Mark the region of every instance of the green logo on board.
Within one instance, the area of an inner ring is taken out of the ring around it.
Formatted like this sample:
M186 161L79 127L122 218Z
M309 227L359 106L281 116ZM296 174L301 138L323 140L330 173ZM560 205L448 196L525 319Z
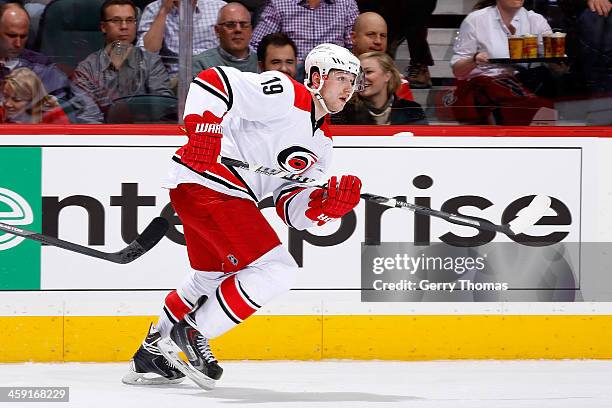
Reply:
M40 147L0 147L0 222L35 231L40 231L41 227L42 202L41 193L41 163L42 151ZM9 233L0 232L0 290L15 290L40 289L41 249L41 243L16 236Z
M0 187L0 222L18 227L31 225L34 219L31 207L25 199L14 191ZM7 250L20 244L25 238L13 235L8 232L0 236L0 251Z

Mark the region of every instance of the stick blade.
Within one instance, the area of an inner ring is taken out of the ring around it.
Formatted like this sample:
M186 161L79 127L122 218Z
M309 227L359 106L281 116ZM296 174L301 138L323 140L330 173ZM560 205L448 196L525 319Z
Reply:
M541 219L545 212L550 208L551 202L551 197L544 195L536 195L528 206L519 211L516 218L509 223L509 227L513 234L517 235L522 233Z
M106 258L110 261L121 264L127 264L137 259L156 245L165 235L169 228L169 223L165 218L159 217L155 217L152 221L138 237L124 249L118 252L111 254Z

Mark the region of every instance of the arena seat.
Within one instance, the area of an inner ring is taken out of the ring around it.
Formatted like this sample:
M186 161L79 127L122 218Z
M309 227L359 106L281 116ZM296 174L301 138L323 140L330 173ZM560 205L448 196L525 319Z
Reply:
M134 95L115 99L106 114L105 121L112 124L158 124L169 123L176 124L178 121L178 102L177 98L172 96L152 95Z
M50 57L53 62L69 76L77 64L90 54L104 46L104 38L100 28L100 8L104 0L54 0L46 7L41 19L35 48L40 52Z

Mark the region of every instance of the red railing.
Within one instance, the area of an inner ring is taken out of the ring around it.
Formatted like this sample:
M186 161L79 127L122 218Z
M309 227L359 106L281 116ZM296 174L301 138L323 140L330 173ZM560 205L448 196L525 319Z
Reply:
M550 126L518 126L514 127L492 126L331 126L332 134L336 136L390 136L400 132L411 131L415 136L422 137L579 137L612 137L612 127ZM131 135L162 136L181 135L177 125L112 125L103 124L99 125L0 125L0 135L25 135L29 134L52 135Z

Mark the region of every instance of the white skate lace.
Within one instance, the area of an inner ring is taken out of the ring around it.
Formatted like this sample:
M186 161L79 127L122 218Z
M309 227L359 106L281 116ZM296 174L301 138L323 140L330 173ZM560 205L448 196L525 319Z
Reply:
M179 370L178 366L171 361L164 357L163 360L164 364L169 367L176 370Z
M157 344L161 339L158 335L154 340L150 341L150 335L142 342L142 347L151 354L159 356L163 356L158 347ZM162 363L168 367L175 370L179 370L178 368L174 363L170 361L164 356L162 359Z
M196 339L196 344L198 348L203 355L204 359L209 363L216 361L216 359L213 354L210 348L210 346L208 342L208 339L203 336L199 335L198 335Z
M148 338L143 341L142 345L145 350L152 354L157 355L162 355L156 343L162 338L158 337L156 339L150 342L147 342Z

